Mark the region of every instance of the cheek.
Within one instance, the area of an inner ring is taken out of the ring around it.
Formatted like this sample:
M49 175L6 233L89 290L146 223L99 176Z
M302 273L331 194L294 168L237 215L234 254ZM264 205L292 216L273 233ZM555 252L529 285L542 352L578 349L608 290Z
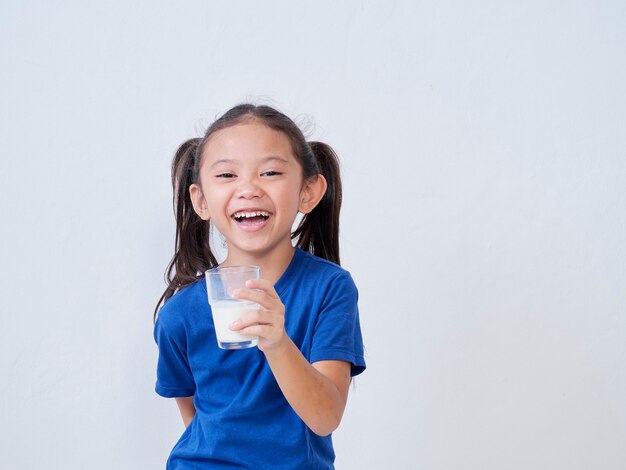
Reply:
M205 199L207 203L209 209L213 214L217 214L221 211L223 211L227 203L227 198L222 191L216 190L212 190L208 187L208 191L205 195Z
M205 194L207 199L218 200L218 201L224 199L227 189L224 185L217 184L205 184Z
M289 188L285 188L285 196L284 200L286 205L297 212L299 208L303 194L301 190L301 185L297 184L290 184Z

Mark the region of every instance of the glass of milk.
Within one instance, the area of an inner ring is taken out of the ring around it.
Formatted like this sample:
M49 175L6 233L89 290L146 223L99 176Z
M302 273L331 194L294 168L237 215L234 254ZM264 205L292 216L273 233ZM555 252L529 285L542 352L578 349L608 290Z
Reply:
M245 288L246 281L250 279L258 279L260 275L260 268L256 266L228 266L212 268L206 271L205 276L209 304L211 308L218 346L223 349L242 349L256 346L258 342L258 337L243 335L238 332L229 329L229 325L234 321L259 308L257 303L238 299L232 296L233 289Z

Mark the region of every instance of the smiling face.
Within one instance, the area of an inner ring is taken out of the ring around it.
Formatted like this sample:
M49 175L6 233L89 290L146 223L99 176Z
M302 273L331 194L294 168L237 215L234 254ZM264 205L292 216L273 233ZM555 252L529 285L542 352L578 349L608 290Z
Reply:
M313 209L326 189L324 178L319 175L304 183L302 169L295 157L289 140L285 134L270 128L256 120L249 120L215 132L204 145L199 172L199 183L190 186L190 194L196 213L204 220L211 220L226 239L228 244L227 264L249 263L251 259L292 256L291 229L298 211L305 213ZM323 189L319 195L316 187L321 185Z

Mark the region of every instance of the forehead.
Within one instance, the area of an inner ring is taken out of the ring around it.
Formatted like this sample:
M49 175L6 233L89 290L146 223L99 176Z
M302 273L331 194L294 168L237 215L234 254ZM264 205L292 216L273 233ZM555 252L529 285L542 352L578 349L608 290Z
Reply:
M272 129L264 124L256 121L247 121L218 131L210 136L203 149L202 159L208 162L224 159L240 161L271 156L278 156L291 161L295 161L291 144L288 137L282 132Z

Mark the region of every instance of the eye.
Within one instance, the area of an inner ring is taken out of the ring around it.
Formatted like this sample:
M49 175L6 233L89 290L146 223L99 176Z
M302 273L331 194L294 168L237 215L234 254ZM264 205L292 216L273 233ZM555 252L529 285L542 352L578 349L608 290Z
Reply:
M275 176L282 175L282 173L277 171L271 170L269 171L264 172L260 175L265 176Z
M225 172L223 173L218 174L214 177L221 178L231 178L235 177L235 175L231 173Z

